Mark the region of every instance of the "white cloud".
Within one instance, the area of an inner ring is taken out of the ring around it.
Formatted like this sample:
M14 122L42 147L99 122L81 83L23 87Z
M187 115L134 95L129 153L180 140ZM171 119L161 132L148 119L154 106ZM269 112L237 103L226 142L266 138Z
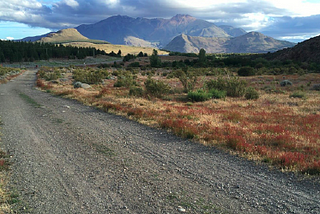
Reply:
M14 40L14 38L12 37L6 37L6 40Z
M75 0L63 0L63 4L64 3L69 6L73 8L75 8L79 7L79 3Z

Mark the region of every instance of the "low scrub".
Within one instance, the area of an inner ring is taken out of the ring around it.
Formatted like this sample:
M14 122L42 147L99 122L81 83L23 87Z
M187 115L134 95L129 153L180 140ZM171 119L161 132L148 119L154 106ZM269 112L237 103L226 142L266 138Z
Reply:
M154 80L150 78L148 78L145 82L146 93L153 96L160 98L164 95L169 94L169 93L171 89L169 85L162 81L156 80Z
M289 95L290 98L297 98L306 99L306 94L304 92L298 91L296 92L295 92Z
M212 98L213 95L210 93L200 89L196 91L193 91L189 92L187 96L189 101L196 102L201 102L206 101Z
M210 80L205 83L206 87L210 90L212 89L216 89L222 91L226 91L227 95L227 96L234 97L241 97L245 94L246 90L247 82L244 80L239 79L238 77L234 77L226 78L219 77L218 79L214 80Z
M245 98L248 100L255 100L259 98L259 94L257 90L252 87L248 87L250 88L247 88L245 95Z
M103 79L107 79L109 77L109 73L107 70L99 69L94 69L89 68L85 69L78 69L74 71L73 72L73 78L75 81L90 84L96 84L101 83Z

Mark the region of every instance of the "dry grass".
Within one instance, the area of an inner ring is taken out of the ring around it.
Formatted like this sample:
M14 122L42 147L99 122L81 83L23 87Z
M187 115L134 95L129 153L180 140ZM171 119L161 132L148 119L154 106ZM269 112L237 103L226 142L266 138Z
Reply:
M146 53L151 56L154 48L140 47L136 47L123 45L103 44L95 44L88 42L72 42L70 43L66 43L63 45L70 45L78 47L92 47L98 49L103 50L107 53L109 53L112 51L115 53L117 53L120 49L123 56L124 56L128 54L132 54L137 55L142 51L144 53ZM169 53L167 52L158 50L158 54L160 55L164 55Z
M261 97L257 100L246 100L242 98L227 98L223 100L214 100L198 103L192 103L184 101L179 101L181 97L186 97L185 94L170 95L166 100L158 99L135 98L128 96L128 88L113 88L114 80L106 80L104 86L96 85L89 90L79 89L74 89L69 85L54 85L52 89L54 93L77 99L86 104L96 106L109 112L123 115L147 125L159 128L163 128L180 136L191 139L209 146L216 146L251 159L268 162L272 165L279 166L285 170L298 171L311 174L320 174L320 135L318 131L320 124L320 97L318 92L308 90L308 85L318 83L320 74L309 74L304 76L292 75L284 77L294 82L294 87L280 87L279 83L284 76L263 76L246 78L250 85L259 90ZM291 92L304 88L307 99L289 98ZM177 79L165 79L160 74L153 78L161 79L181 90L181 85ZM138 74L137 81L142 83L147 77ZM260 88L272 89L273 93L267 93ZM202 86L201 80L197 87Z

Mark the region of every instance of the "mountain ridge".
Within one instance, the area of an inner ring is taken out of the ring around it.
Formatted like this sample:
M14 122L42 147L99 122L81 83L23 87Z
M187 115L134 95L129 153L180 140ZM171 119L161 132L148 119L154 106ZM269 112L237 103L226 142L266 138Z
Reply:
M209 53L262 53L273 52L285 48L294 46L294 44L286 41L280 41L264 35L258 32L250 32L246 34L238 37L228 38L215 38L195 37L182 34L173 39L164 49L170 51L176 52L193 53L198 53L202 47L204 49Z
M83 35L92 39L100 39L108 41L114 44L124 44L124 38L131 36L147 41L159 43L159 47L164 46L170 42L174 38L182 33L193 36L212 37L230 37L230 35L221 28L220 28L213 23L203 20L195 18L189 15L178 14L170 19L156 18L152 19L142 18L134 18L126 16L113 16L90 25L81 25L75 28Z

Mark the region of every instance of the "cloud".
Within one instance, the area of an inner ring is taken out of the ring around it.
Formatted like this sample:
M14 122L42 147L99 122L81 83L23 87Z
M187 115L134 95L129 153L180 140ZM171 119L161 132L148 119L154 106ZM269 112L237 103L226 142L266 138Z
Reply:
M305 33L312 34L316 33L316 25L319 30L319 18L320 4L310 0L214 0L216 1L208 0L135 0L82 0L7 0L0 2L0 20L23 23L33 27L40 27L52 29L58 29L77 26L81 24L85 24L94 23L114 15L126 15L134 17L142 17L151 18L156 17L169 18L177 14L188 14L200 19L210 20L218 25L223 24L231 25L235 27L241 27L248 31L258 31L262 30L269 35L280 37L291 36L300 36ZM309 22L315 24L313 28Z
M260 30L263 33L272 36L276 38L293 40L306 39L320 34L320 15L312 15L314 16L300 17L289 17L287 16L275 18L274 19L270 25Z

